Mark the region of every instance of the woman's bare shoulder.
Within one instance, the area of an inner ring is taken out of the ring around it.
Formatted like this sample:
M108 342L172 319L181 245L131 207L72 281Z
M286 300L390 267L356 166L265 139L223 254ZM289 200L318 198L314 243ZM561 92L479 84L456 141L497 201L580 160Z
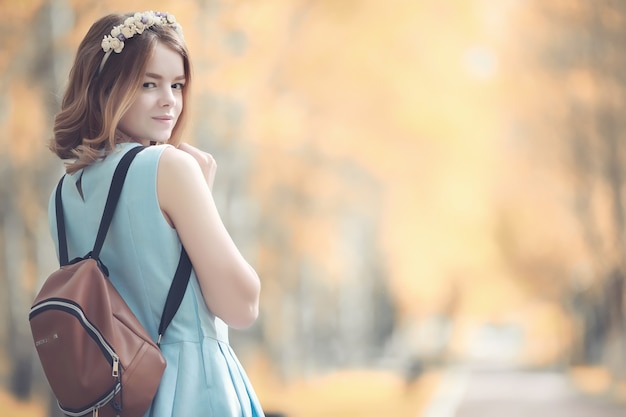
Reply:
M177 199L182 198L192 197L207 186L204 183L202 172L195 159L187 153L172 146L168 146L163 151L159 161L157 176L157 185L161 203L167 208L176 205Z
M162 166L167 169L176 168L183 169L187 168L188 169L193 168L195 161L193 157L187 153L171 145L160 145L165 147L164 148L160 157L159 166L160 168Z

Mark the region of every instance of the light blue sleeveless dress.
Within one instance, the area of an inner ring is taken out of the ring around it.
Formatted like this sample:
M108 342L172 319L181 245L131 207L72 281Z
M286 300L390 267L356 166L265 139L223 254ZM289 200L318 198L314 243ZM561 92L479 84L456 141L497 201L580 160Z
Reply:
M161 345L167 364L159 389L146 417L263 417L263 412L247 376L228 342L228 329L226 324L207 309L196 276L193 272L180 308L164 335ZM150 146L137 155L129 170L118 205L101 254L101 260L109 268L110 280L156 342L159 321L167 294L179 260L181 243L175 230L169 226L161 213L157 198L156 177L159 159L166 145ZM124 153L138 144L126 143L117 145L116 150L104 159L74 174L65 176L62 197L65 213L69 258L82 257L92 249L114 170ZM58 252L54 192L49 203L50 230Z

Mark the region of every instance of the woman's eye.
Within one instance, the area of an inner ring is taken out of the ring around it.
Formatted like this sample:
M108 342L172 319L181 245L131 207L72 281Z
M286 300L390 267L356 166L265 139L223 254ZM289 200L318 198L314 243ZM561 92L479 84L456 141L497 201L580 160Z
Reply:
M157 85L153 82L145 82L144 84L143 82L143 87L146 88L152 88L156 86Z
M181 90L184 88L184 83L176 83L172 85L172 88L176 89Z

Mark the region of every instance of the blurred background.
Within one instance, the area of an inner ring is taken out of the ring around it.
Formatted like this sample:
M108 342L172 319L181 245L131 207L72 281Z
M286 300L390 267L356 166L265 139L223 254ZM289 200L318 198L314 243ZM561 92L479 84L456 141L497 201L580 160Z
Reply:
M188 141L214 154L219 166L214 193L228 230L261 277L263 285L260 319L251 329L231 332L231 339L267 410L291 417L409 416L442 417L456 415L435 405L458 403L488 369L513 378L511 388L530 374L557 377L568 390L620 408L626 404L626 317L624 277L626 270L626 147L623 138L626 91L626 2L601 0L155 0L0 0L0 315L0 416L41 417L58 415L36 358L27 319L32 299L43 279L58 266L47 224L47 200L64 167L46 148L76 48L91 24L105 13L150 10L170 11L182 24L195 68Z

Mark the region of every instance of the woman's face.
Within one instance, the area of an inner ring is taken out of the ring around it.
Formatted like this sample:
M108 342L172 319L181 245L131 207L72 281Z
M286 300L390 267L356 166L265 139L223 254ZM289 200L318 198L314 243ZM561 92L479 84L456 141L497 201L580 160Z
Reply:
M183 96L182 91L185 84L185 75L183 59L179 54L162 43L158 43L152 56L148 62L141 86L131 106L121 119L118 128L124 133L139 141L144 145L154 142L164 143L169 139L181 113L183 106Z

